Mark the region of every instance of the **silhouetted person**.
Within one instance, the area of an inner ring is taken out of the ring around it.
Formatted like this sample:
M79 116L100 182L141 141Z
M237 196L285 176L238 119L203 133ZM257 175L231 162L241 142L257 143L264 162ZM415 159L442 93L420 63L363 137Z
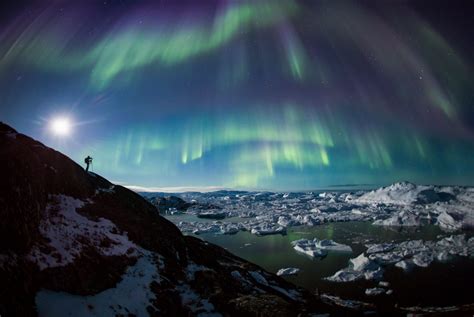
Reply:
M89 156L87 156L84 160L84 161L86 164L86 173L89 169L89 165L93 163L92 162L93 158Z

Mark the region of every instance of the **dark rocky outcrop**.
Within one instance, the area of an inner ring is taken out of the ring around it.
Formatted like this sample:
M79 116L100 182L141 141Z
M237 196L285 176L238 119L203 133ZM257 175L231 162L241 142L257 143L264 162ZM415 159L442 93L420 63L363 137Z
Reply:
M158 196L150 198L150 202L163 214L167 213L170 209L175 209L182 212L186 211L186 210L194 204L190 203L189 203L185 201L179 197L170 195L172 196L168 196L162 197Z
M214 211L222 209L221 207L213 204L192 201L192 202L185 201L183 198L173 195L164 195L164 193L141 193L142 196L147 198L158 210L162 214L171 214L175 212L182 212L191 211L191 213L196 213L198 214L203 211L213 210ZM224 217L218 218L214 219L221 219L225 218L225 214Z
M127 270L146 255L152 257L160 277L149 281L148 286L155 296L147 305L146 310L150 315L169 316L185 316L198 314L200 310L183 299L183 289L192 291L199 300L203 300L224 316L274 316L303 315L322 312L341 312L320 302L316 297L255 265L233 255L219 247L189 236L183 236L173 224L159 215L154 206L137 194L123 187L112 184L97 174L85 172L81 167L64 155L24 135L18 133L7 125L0 124L0 250L0 316L36 316L35 299L40 288L80 295L94 295L118 285ZM126 301L119 306L128 306Z

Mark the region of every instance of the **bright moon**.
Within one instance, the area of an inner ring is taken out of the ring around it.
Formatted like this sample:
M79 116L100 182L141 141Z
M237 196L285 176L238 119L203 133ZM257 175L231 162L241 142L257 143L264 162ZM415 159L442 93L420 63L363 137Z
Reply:
M59 117L52 119L52 120L50 124L50 128L53 133L59 136L66 136L70 134L72 126L70 121L69 118L65 117Z

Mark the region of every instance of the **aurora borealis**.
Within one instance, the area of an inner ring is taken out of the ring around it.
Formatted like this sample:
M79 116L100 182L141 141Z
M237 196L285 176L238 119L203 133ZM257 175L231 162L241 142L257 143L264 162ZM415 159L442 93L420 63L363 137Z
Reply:
M466 0L449 4L444 1L263 1L39 1L4 4L0 27L0 119L68 155L79 163L89 154L94 157L94 170L115 182L146 187L176 187L298 190L345 184L383 184L403 180L425 183L474 185L474 84L472 79L474 46L472 35L474 4ZM56 114L67 114L77 123L69 138L58 139L48 133L46 122Z

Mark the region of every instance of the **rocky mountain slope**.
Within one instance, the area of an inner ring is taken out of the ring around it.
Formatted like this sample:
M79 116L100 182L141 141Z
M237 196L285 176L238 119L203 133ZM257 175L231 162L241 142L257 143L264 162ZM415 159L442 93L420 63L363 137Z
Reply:
M227 316L231 315L286 316L335 311L321 303L316 297L255 265L233 255L221 248L189 236L183 236L174 225L159 215L155 207L138 195L123 187L112 184L97 174L89 173L64 155L16 131L4 124L0 124L0 266L0 316L84 316L146 315L157 316Z

